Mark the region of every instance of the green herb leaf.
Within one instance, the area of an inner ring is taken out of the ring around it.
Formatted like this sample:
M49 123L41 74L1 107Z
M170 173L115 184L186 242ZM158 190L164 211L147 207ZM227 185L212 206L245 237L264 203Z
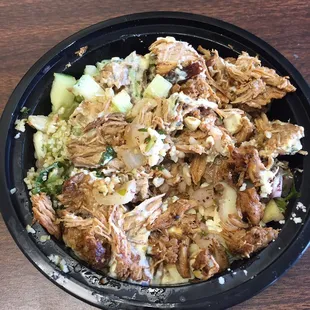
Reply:
M30 108L24 107L19 111L22 113L22 117L24 118L27 117L30 111Z
M205 231L203 230L200 232L201 236L207 236L209 234Z
M283 198L276 198L274 199L280 211L283 213L287 210L286 209L288 202Z
M152 169L162 171L165 169L163 166L159 165L156 165L152 167Z
M107 146L106 151L102 153L102 157L101 158L100 163L102 166L105 165L117 156L116 152L114 150L111 146Z
M284 199L287 201L294 198L298 198L300 197L300 193L296 190L295 183L294 181L291 188L291 189L289 193Z
M149 143L151 141L151 137L147 137L144 141L145 143Z
M102 171L98 171L97 169L96 173L96 177L104 177L104 173L103 175Z
M162 134L166 135L166 132L164 130L160 129L156 131L160 134Z
M148 131L147 128L141 128L137 130L140 132L147 132Z
M286 197L282 198L276 198L274 199L278 207L282 213L284 213L289 202L289 200L300 197L300 194L296 189L294 180L293 183L289 193Z
M153 138L152 140L151 137L147 143L145 150L146 152L150 151L150 149L154 146L156 139Z
M81 103L84 99L84 97L80 95L76 95L78 96L75 96L75 101L79 103Z
M52 196L57 195L61 192L63 183L68 176L67 175L67 168L68 168L65 163L60 162L56 162L41 171L40 172L38 176L35 181L35 185L32 191L33 194L37 194L41 192L44 192Z

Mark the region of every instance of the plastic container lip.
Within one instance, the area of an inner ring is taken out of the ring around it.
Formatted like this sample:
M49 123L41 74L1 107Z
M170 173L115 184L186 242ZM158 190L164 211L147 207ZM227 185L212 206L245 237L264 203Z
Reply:
M294 238L288 245L282 240L278 240L269 246L268 251L262 253L260 260L266 260L265 268L256 270L254 279L250 273L248 279L242 278L242 270L236 277L231 279L225 275L225 284L221 286L216 278L210 281L189 285L169 287L145 287L115 280L107 280L106 284L87 285L80 274L86 274L96 282L100 276L84 267L67 275L63 274L52 265L46 255L51 250L40 245L27 234L19 210L21 203L10 194L9 189L16 186L15 177L11 170L12 159L10 151L18 149L14 144L14 132L12 123L20 108L27 99L40 79L52 69L59 59L84 45L88 38L93 37L102 32L111 33L127 29L132 31L121 35L123 40L134 36L134 29L144 26L145 30L144 36L148 34L147 28L159 24L175 26L180 25L190 28L211 27L215 33L222 35L230 35L232 40L241 41L251 49L259 51L261 55L286 72L293 80L298 89L298 97L301 105L293 108L293 113L296 117L297 122L302 124L310 134L310 123L309 118L310 112L310 91L309 87L298 71L279 53L265 42L244 30L230 24L208 17L186 13L166 12L150 12L123 16L102 22L82 30L61 42L40 58L26 74L13 92L3 113L0 126L1 131L0 144L0 169L1 173L0 184L0 193L5 201L0 207L3 217L10 232L20 249L33 265L49 279L64 290L78 298L102 309L115 308L137 309L154 307L158 308L203 309L207 308L218 309L230 307L251 297L272 283L288 269L299 258L309 245L310 228L309 219L309 210L304 216L304 222L294 230ZM310 162L305 159L303 180L301 188L301 201L309 207L310 195L306 189L306 184L310 178L306 168ZM280 241L283 249L280 254L271 256L269 265L265 253L275 253L274 247L278 247ZM209 294L206 298L202 292L207 292L210 288L214 289L214 294ZM256 261L248 268L249 274ZM20 157L21 161L25 155L21 153ZM308 142L304 142L308 151ZM173 34L173 30L166 31ZM60 248L59 253L64 254ZM305 115L301 117L303 111Z

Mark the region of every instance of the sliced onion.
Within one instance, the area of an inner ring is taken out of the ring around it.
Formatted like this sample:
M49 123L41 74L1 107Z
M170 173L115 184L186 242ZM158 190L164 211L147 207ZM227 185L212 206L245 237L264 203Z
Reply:
M99 204L106 205L120 205L128 203L134 199L136 192L136 181L134 180L130 180L132 181L127 182L120 188L112 194L110 195L105 196L97 192L94 193L94 197Z
M146 163L146 159L145 156L142 155L140 151L136 151L132 149L119 149L118 154L118 155L122 161L123 161L127 168L128 169L130 170L141 167L142 166Z
M281 197L282 193L283 178L281 174L279 174L274 178L272 188L272 192L270 197L272 198L276 198Z
M214 197L213 196L213 189L201 188L197 189L199 190L194 191L191 195L191 199L196 200L202 205L206 208L212 206Z
M219 183L223 186L223 191L221 196L219 200L219 215L222 222L225 223L228 219L228 215L231 214L238 214L236 205L237 195L236 191L230 186L226 183L224 182Z
M149 136L149 133L146 131L140 131L142 130L146 130L146 128L143 128L143 126L135 124L129 124L126 128L125 132L124 137L126 141L126 145L130 148L138 147L139 146L144 143L145 139Z

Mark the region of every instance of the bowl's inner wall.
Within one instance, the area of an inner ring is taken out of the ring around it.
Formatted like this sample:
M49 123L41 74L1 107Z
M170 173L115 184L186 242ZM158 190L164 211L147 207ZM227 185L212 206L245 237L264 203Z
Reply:
M166 25L164 23L146 27L140 26L124 29L112 29L104 31L96 31L87 37L80 40L55 56L41 71L36 83L28 96L24 97L16 111L15 118L20 118L19 111L23 105L31 109L31 114L40 114L49 115L51 108L49 95L54 72L64 72L78 78L82 75L85 65L113 57L125 57L133 51L142 54L148 53L148 47L157 37L169 35L188 42L196 48L200 45L209 49L217 49L221 57L236 56L242 51L246 51L251 55L259 54L263 64L276 69L280 74L287 75L281 66L269 59L262 57L263 51L254 50L252 44L237 37L233 39L224 32L216 34L217 27L206 29L199 29L192 26L174 25ZM9 147L7 176L8 184L17 188L18 192L16 196L12 197L16 212L21 222L24 227L32 221L31 205L23 179L26 175L27 170L35 165L32 137L34 131L28 127L25 133L17 140L11 139L12 143ZM103 290L107 292L124 291L120 294L128 294L128 285L116 280L108 280L104 286L97 284L102 275L90 272L79 264L77 260L70 257L70 253L61 243L54 240L43 244L39 240L39 234L46 234L43 229L36 225L37 234L32 237L40 251L47 255L53 253L62 255L71 265L76 267L75 272L71 273L70 277L95 290ZM277 241L272 244L266 249L248 260L235 262L230 269L247 268L249 275L258 274L279 257L280 253L279 248L283 250L287 248L293 240L301 227L289 221L286 224ZM298 119L298 123L306 127L306 133L310 134L308 130L309 119L302 103L304 99L298 92L290 94L283 99L275 101L269 112L269 117L295 123ZM187 300L197 300L197 296L206 298L230 289L248 280L241 271L233 277L224 273L226 282L224 287L218 284L217 277L207 282L191 285L195 291L188 289L181 292ZM306 159L300 155L288 158L293 166L302 168ZM73 53L84 45L89 46L86 54L80 58ZM165 302L179 302L180 295L174 291L174 295L166 296ZM13 122L10 129L11 138L15 135ZM301 182L301 176L296 176L298 188ZM292 208L294 203L290 203L288 214ZM308 145L304 148L309 150L309 143L303 142ZM67 63L71 63L71 67L66 68ZM143 293L139 298L143 299Z

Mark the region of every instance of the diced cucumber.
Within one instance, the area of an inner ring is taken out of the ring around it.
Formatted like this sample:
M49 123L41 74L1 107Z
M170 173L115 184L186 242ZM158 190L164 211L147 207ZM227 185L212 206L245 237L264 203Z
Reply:
M45 136L41 131L37 131L33 136L33 140L34 144L36 158L39 159L39 160L44 158L46 154L46 150L44 144L45 140Z
M88 75L83 75L77 82L73 87L73 93L77 96L81 96L85 99L90 100L96 97L96 96L100 96L104 95L104 91L98 83L94 80L92 76Z
M167 97L172 86L172 84L160 75L157 74L155 77L147 87L144 93L144 97L156 97L165 98Z
M262 221L265 223L267 223L273 221L277 221L284 220L284 216L277 205L275 201L273 199L271 200L270 200L265 209L264 214Z
M92 65L86 65L84 71L84 75L86 75L95 76L99 74L99 71L96 66Z
M132 109L133 106L131 102L131 99L128 93L124 90L122 90L122 91L115 95L112 100L112 108L118 112L125 113L125 114Z
M50 95L52 106L52 112L57 112L62 106L66 109L73 105L75 95L67 89L71 89L76 82L76 79L72 76L60 73L54 73L54 79Z

